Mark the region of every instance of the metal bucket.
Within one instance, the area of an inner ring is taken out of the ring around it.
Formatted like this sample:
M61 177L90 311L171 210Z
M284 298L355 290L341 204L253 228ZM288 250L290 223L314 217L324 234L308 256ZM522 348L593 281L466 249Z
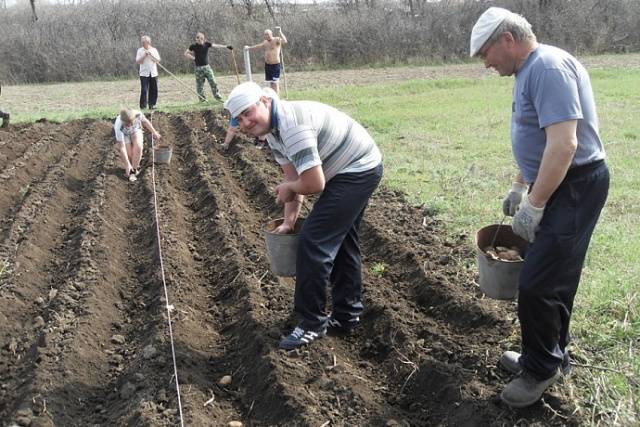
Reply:
M497 228L499 228L495 241L495 246L518 247L519 251L524 256L527 246L527 242L519 236L514 233L510 225L500 225L494 224L483 228L476 233L476 248L479 276L479 285L482 291L488 296L495 299L512 299L516 297L518 292L519 277L524 261L520 260L514 261L498 259L494 259L485 253L483 249L491 244Z
M269 222L266 226L264 233L268 257L273 274L283 277L293 277L296 273L296 257L298 242L298 235L304 220L303 218L298 218L292 234L276 234L272 232L283 223L283 217Z
M172 153L172 147L168 146L159 146L155 148L154 159L155 163L160 164L169 164L171 159Z

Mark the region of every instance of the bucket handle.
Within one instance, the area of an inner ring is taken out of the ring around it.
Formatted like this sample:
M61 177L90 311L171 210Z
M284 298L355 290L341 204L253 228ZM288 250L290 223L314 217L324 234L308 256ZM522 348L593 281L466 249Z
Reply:
M491 247L493 248L495 244L496 239L501 226L502 226L507 217L507 215L504 215L498 226L495 231L491 242Z

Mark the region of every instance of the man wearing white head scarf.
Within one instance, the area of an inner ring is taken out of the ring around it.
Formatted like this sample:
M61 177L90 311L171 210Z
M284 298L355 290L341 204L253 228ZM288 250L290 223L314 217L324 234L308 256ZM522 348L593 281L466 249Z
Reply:
M224 106L237 121L242 131L257 137L265 135L276 160L284 171L284 181L276 187L276 201L284 206L284 223L274 231L284 234L292 232L299 214L304 195L321 194L305 221L299 234L296 269L295 309L300 322L288 336L280 341L280 348L290 350L307 344L329 332L350 333L359 323L359 317L363 310L362 295L361 256L358 239L358 229L369 199L381 180L383 171L381 154L372 138L361 125L345 114L327 105L310 101L282 101L275 94L267 95L257 84L248 82L237 86L230 94ZM332 285L332 313L325 313L327 285Z
M503 203L503 214L513 216L513 231L530 242L519 281L518 310L522 336L522 352L506 351L501 358L501 365L518 376L505 387L501 395L502 400L514 407L526 407L538 401L544 392L562 374L568 374L570 370L568 347L570 338L569 323L585 257L592 234L608 194L609 174L605 161L605 154L598 130L598 120L589 75L583 66L570 54L558 48L538 43L529 23L521 16L501 8L492 7L482 14L473 28L470 41L470 55L480 57L487 68L493 68L502 76L516 76L513 96L511 130L512 148L519 171Z

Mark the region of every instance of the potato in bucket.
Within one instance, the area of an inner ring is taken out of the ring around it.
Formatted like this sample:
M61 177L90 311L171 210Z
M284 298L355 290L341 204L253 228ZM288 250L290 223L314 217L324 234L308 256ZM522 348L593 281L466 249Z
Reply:
M522 268L524 255L527 247L527 242L514 233L510 225L501 225L495 224L482 228L476 235L476 248L479 276L479 284L482 291L488 296L495 299L512 299L516 297L518 292L519 275ZM495 234L495 247L490 246Z

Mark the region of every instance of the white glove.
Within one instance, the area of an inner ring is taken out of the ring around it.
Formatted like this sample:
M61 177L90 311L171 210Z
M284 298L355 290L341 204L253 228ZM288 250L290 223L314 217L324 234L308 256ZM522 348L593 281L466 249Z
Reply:
M503 207L503 214L506 216L514 216L523 198L526 194L528 189L527 185L522 183L517 182L513 182L511 188L508 193L503 200L502 209Z
M532 206L527 195L523 200L513 219L512 228L515 234L532 243L535 239L535 235L539 227L539 224L544 214L545 206L539 208Z

